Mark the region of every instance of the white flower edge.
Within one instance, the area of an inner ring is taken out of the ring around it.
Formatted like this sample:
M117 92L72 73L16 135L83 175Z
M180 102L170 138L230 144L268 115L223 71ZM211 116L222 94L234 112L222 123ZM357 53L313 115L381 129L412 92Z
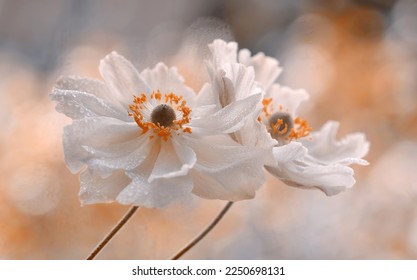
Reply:
M353 169L347 165L353 164L366 165L369 163L361 157L366 155L369 149L369 143L361 133L350 134L338 142L336 139L336 134L339 123L332 121L328 121L319 131L312 133L312 140L305 139L301 142L294 141L284 145L272 148L275 160L275 165L271 166L266 166L267 171L281 180L288 185L308 189L315 188L320 190L329 196L335 195L351 187L355 184L354 173ZM308 142L308 149L304 144Z
M336 138L340 124L335 121L327 121L321 128L319 131L312 132L310 139L301 139L302 144L308 149L310 155L319 161L324 164L331 163L337 163L346 165L353 164L367 165L368 161L361 159L369 153L370 143L366 140L366 136L362 133L352 133L347 135L339 141Z
M255 74L255 79L262 87L265 92L268 92L269 90L281 73L283 69L279 67L279 63L277 59L265 55L264 53L260 52L252 56L250 51L247 49L241 49L238 54L238 61L246 66L253 66Z

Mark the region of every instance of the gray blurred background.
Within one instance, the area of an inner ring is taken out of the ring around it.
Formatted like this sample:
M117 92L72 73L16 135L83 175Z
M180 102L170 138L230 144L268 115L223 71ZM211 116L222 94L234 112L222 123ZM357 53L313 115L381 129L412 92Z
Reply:
M205 46L215 38L238 41L240 48L248 48L254 53L261 51L278 59L284 70L279 79L279 83L296 88L305 88L311 95L311 101L304 106L301 114L316 130L328 119L341 121L340 136L359 131L366 133L371 143L371 151L366 158L371 164L367 167L355 167L357 185L336 197L326 197L323 193L290 188L271 176L254 200L238 202L213 232L185 257L195 259L413 259L417 258L417 28L417 0L300 1L280 0L237 0L217 1L185 0L163 1L0 0L0 259L81 259L86 257L96 244L128 208L117 204L94 205L81 207L78 200L79 177L70 173L63 162L62 127L71 121L56 112L48 96L58 75L74 75L99 78L98 63L110 51L115 50L129 59L141 70L160 61L177 66L189 85L197 92L207 77L194 69L200 67L207 50ZM142 209L103 252L97 257L105 259L165 259L170 257L210 222L225 202L196 200L186 203L179 203L164 209Z

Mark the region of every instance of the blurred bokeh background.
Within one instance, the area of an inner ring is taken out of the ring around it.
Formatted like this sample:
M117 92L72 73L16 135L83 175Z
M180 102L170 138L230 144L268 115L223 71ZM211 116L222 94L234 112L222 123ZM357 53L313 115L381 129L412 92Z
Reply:
M329 119L341 121L340 136L358 131L366 133L371 143L371 151L366 158L371 164L366 167L355 166L357 185L336 197L327 197L319 191L307 191L289 187L271 177L253 200L238 202L213 232L185 257L195 259L417 259L417 0L299 0L239 0L215 1L193 0L154 1L66 0L0 0L0 259L83 259L129 207L116 204L93 205L81 207L78 200L79 178L68 171L63 160L62 129L71 120L56 112L48 96L59 75L74 75L99 78L98 61L113 49L132 61L140 69L152 66L159 60L178 67L189 85L198 90L205 77L195 70L201 62L194 57L204 57L204 46L215 38L236 40L241 48L248 48L254 53L261 51L278 59L284 70L279 79L280 84L308 90L312 99L303 108L301 115L316 129ZM99 255L98 259L165 259L170 257L208 224L226 202L196 200L189 203L178 204L162 209L141 209L107 248Z

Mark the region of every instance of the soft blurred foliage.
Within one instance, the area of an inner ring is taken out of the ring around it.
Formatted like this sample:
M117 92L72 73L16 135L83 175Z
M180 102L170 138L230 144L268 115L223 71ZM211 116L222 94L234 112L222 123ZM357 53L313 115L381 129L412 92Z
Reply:
M357 131L365 132L371 143L371 152L366 158L371 164L367 167L355 167L357 185L336 197L327 197L318 191L309 191L292 188L269 176L267 181L254 200L238 202L214 231L184 258L198 259L417 259L417 0L318 0L314 1L270 0L242 0L214 1L192 0L157 1L1 0L0 9L0 259L84 259L97 243L129 207L116 204L93 205L81 207L78 200L79 178L68 171L63 160L62 129L71 120L55 112L48 95L59 75L75 75L99 78L98 61L113 49L123 54L141 70L163 60L170 65L177 65L189 85L197 91L206 78L200 71L207 44L217 37L235 41L255 52L262 51L278 59L285 69L278 82L295 88L306 88L311 94L311 101L303 107L302 114L317 129L328 119L341 121L340 136ZM98 258L113 259L165 259L170 257L210 222L226 202L195 200L161 209L141 209Z

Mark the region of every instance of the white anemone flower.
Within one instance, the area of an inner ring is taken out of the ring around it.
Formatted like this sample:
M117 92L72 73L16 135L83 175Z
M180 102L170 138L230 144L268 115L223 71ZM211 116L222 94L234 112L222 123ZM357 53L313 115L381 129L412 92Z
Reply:
M73 119L72 123L64 128L63 142L66 163L73 173L81 172L80 178L81 184L79 196L82 204L113 202L149 207L162 207L188 196L192 193L199 196L234 201L253 197L254 190L258 188L263 176L258 170L262 164L257 151L241 145L232 140L228 135L239 129L256 108L261 98L260 93L254 93L223 108L216 108L212 105L197 105L194 91L186 86L175 68L169 68L162 63L138 73L132 64L114 51L101 61L99 69L104 81L72 77L61 78L57 83L51 95L52 100L57 102L56 110Z
M369 147L369 143L363 133L355 133L349 134L339 141L335 138L339 127L339 123L334 121L328 121L323 125L319 131L312 132L309 138L303 138L298 141L294 141L282 147L278 147L273 150L277 165L267 167L268 171L282 180L289 185L304 188L315 188L319 189L329 196L338 194L346 189L351 187L355 184L354 171L349 165L353 164L368 165L368 162L362 158L368 153Z
M329 196L337 194L355 185L354 170L348 166L352 164L367 165L368 161L361 159L368 153L369 144L363 133L354 133L348 135L340 141L336 140L339 123L334 121L327 121L320 130L312 132L306 120L300 118L297 114L297 110L300 104L308 99L307 93L302 90L292 90L285 87L273 92L276 96L263 99L264 109L261 115L262 120L268 128L272 136L280 143L272 149L276 164L264 166L268 171L288 185L308 189L314 188L319 189Z
M339 124L333 121L327 122L319 131L313 132L306 120L300 118L297 111L301 103L307 101L309 97L308 93L303 89L296 90L282 86L275 82L282 70L277 60L262 53L252 56L249 50L243 49L238 52L236 42L228 42L221 40L215 40L210 46L212 56L208 64L214 69L221 69L225 72L234 64L239 63L254 69L254 78L261 88L263 93L262 108L258 118L271 137L277 141L272 151L274 162L265 164L265 169L288 185L309 189L314 188L322 190L326 195L334 195L354 185L355 181L353 169L348 166L352 164L368 165L367 161L362 159L369 151L369 143L366 139L364 134L360 133L349 134L340 141L335 140ZM220 100L232 100L249 97L250 92L246 92L238 98L229 95L229 91L223 91L226 96L220 95ZM234 134L239 134L241 138L254 138L250 131L245 131L244 126Z
M256 81L256 73L254 67L250 66L246 66L237 62L237 44L234 42L227 43L222 40L215 40L209 47L211 55L206 61L211 83L203 89L197 101L202 104L216 104L217 107L223 108L237 101L243 100L253 95L264 91L261 84ZM262 154L264 163L271 162L272 147L277 143L269 134L264 125L256 119L264 107L259 101L256 108L246 120L243 126L238 130L230 134L233 139L244 146L259 150L259 153Z

